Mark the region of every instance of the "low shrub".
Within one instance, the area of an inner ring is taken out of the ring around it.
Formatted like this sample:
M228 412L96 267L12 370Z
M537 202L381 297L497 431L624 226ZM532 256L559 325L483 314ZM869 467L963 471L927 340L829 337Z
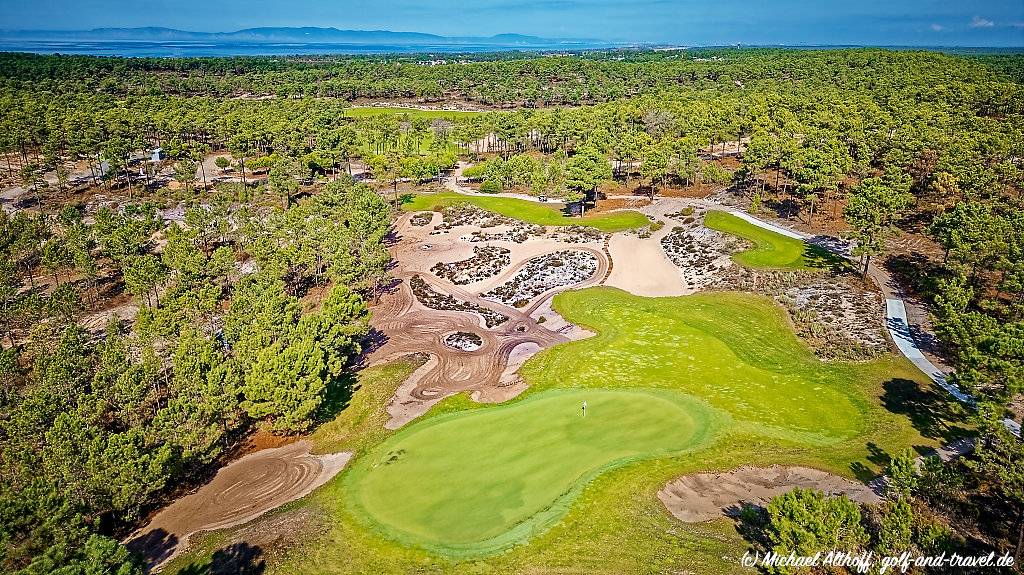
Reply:
M499 193L503 190L501 186L497 181L489 179L483 182L480 187L480 191L484 193Z

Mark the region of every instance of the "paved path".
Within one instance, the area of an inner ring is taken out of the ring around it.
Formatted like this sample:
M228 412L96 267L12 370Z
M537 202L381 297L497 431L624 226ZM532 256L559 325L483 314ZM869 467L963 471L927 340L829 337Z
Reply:
M959 401L969 404L974 404L973 398L963 392L954 384L948 383L946 374L925 357L914 340L908 322L906 308L902 299L892 298L886 298L886 325L892 339L902 354L937 384L944 388Z

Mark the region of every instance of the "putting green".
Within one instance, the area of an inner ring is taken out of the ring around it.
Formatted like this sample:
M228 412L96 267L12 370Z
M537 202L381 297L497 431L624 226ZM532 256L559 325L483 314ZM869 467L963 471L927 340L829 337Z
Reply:
M880 455L940 442L937 436L924 437L913 427L921 421L931 429L958 430L962 422L949 418L948 396L908 361L891 354L867 363L819 362L794 334L784 311L769 298L744 294L716 293L670 298L643 298L606 287L559 294L554 305L568 320L588 326L597 336L553 347L529 360L520 372L530 385L525 397L499 406L475 404L464 393L441 401L417 423L396 432L385 429L385 403L419 364L409 360L361 370L353 399L334 422L321 427L313 437L319 452L354 451L351 466L310 496L281 509L278 518L309 505L329 522L325 535L307 538L268 564L268 572L310 575L329 573L551 573L570 569L608 573L665 572L741 573L736 560L749 546L728 522L684 525L670 518L655 494L668 480L686 473L751 465L805 465L845 475L869 476L882 472ZM166 573L208 571L214 554L232 540L233 532L196 536L192 553L175 558ZM575 418L583 397L591 407L586 422ZM596 395L618 390L610 411ZM385 465L390 453L404 449L395 462ZM680 447L691 449L676 457L669 452ZM594 455L595 436L604 452ZM681 404L677 410L654 399ZM566 404L545 403L559 396Z
M734 235L752 242L754 247L733 255L732 259L742 265L753 268L799 269L801 270L825 268L844 263L840 258L819 247L811 245L801 240L783 235L755 225L727 212L712 210L705 215L704 226Z
M726 417L697 400L675 391L626 389L551 390L511 404L435 417L398 433L357 461L347 477L346 492L354 505L384 533L404 543L416 545L454 557L489 554L527 539L560 519L585 485L600 473L636 460L676 454L710 443ZM585 418L580 406L587 401Z
M475 196L450 192L443 192L434 194L418 194L402 206L405 211L417 211L432 210L457 204L471 204L480 208L529 223L541 225L562 226L576 225L593 227L606 232L614 232L643 227L651 223L643 214L630 210L600 213L583 217L569 217L564 215L557 209L538 202L498 196Z

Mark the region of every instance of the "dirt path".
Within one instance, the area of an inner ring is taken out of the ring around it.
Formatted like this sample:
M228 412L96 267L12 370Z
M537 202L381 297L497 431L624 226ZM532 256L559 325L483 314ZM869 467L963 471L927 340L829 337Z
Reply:
M150 568L157 568L187 548L189 539L193 534L244 524L279 506L307 495L333 477L347 464L352 454L348 452L326 455L310 455L311 442L299 441L282 447L266 449L247 455L222 468L211 481L195 492L179 499L159 512L148 525L130 536L125 544L143 556Z
M866 485L818 470L802 467L785 467L776 465L767 468L746 466L724 473L701 473L685 475L670 482L657 494L659 498L673 516L684 522L700 522L712 520L725 515L735 517L746 503L764 507L771 498L789 491L797 487L818 489L828 494L843 494L855 501L863 503L879 503L883 499Z

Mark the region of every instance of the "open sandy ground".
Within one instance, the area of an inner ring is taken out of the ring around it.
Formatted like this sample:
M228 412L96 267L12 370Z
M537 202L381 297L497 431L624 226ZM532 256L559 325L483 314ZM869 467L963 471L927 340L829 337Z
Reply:
M879 503L883 499L869 487L863 484L818 470L801 467L772 466L767 468L746 466L728 472L720 473L699 473L682 476L668 483L657 495L673 516L685 522L703 522L726 515L735 516L745 504L765 506L772 497L785 493L797 487L818 489L828 494L844 494L851 499L863 503Z
M641 212L653 217L658 221L667 222L664 226L645 238L633 233L622 233L613 235L609 242L609 252L614 265L605 285L617 287L636 295L652 297L687 295L694 292L684 285L679 269L669 260L661 246L660 239L671 231L672 223L666 214L680 209L682 202L663 199L641 208Z
M519 366L538 351L581 336L583 332L565 323L550 307L550 299L562 290L597 284L606 274L610 262L597 242L576 243L545 236L532 236L522 243L498 239L472 243L465 239L481 228L471 225L460 225L451 229L435 230L441 216L434 215L429 225L412 225L413 215L405 215L398 221L392 251L396 265L391 274L401 282L374 307L372 325L383 334L383 343L370 354L370 364L384 363L412 353L427 353L431 359L403 383L387 407L390 418L387 428L397 428L423 414L440 399L465 390L480 401L500 402L520 394L525 387L515 374ZM517 308L484 298L480 295L511 280L531 259L562 250L572 250L592 254L597 260L597 270L582 282L550 289L532 298L527 305ZM439 262L449 263L473 257L473 246L498 246L509 250L510 264L495 275L463 285L456 285L431 273L430 269ZM488 329L482 316L470 311L440 310L427 307L414 294L408 281L418 275L433 291L451 296L464 303L495 311L509 318L504 323ZM482 343L477 350L467 351L452 348L444 343L444 338L456 331L478 335ZM503 227L487 229L499 233Z
M189 539L193 534L244 524L279 506L307 495L342 470L353 454L347 452L325 455L310 454L311 442L300 441L281 447L266 449L245 456L220 469L212 480L195 492L179 499L159 512L148 525L130 536L125 544L142 554L150 568L157 568L187 548Z

